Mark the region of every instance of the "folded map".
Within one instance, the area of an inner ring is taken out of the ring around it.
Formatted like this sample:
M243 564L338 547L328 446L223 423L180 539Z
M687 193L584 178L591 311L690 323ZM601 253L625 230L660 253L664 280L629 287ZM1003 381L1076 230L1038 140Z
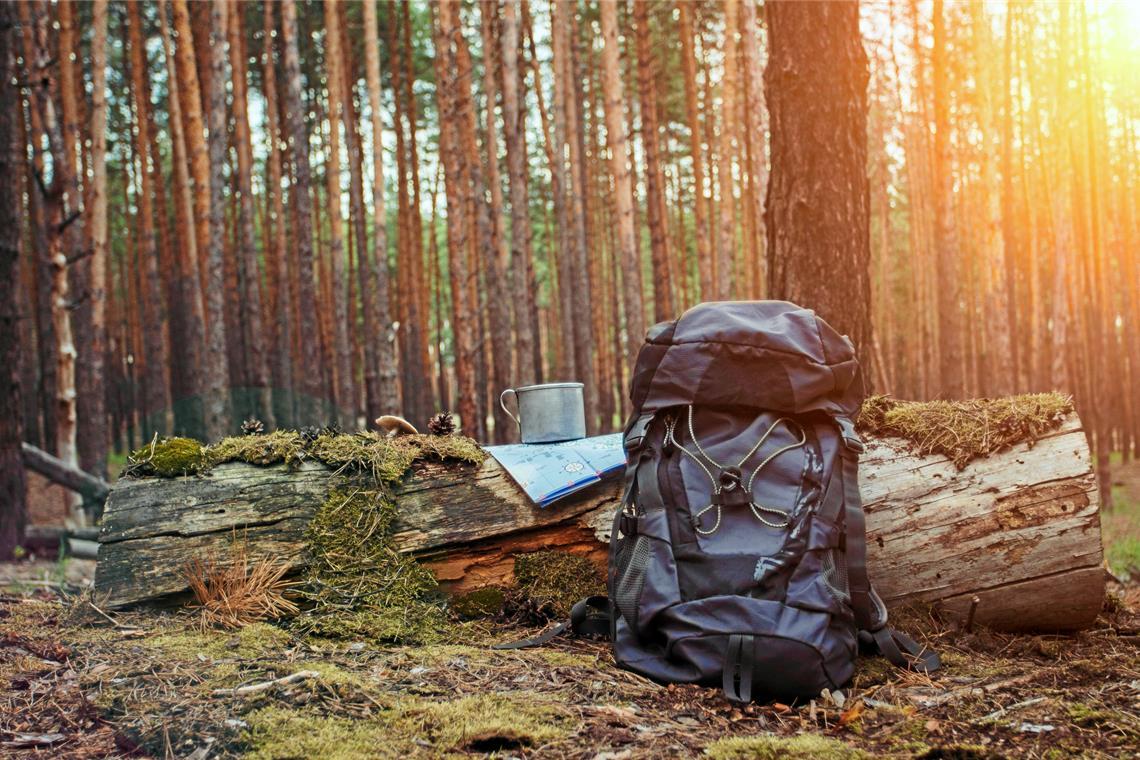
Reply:
M534 503L544 508L559 499L579 491L599 481L604 477L623 468L626 462L621 433L606 435L550 444L516 444L484 447L498 461Z

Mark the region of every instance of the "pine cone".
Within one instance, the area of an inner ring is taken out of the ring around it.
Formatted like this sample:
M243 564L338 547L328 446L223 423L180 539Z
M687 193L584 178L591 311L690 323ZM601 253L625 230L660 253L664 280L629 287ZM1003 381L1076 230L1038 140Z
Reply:
M241 426L242 433L246 435L258 435L263 434L265 430L263 422L255 418L251 418L244 421Z
M445 411L434 415L429 421L427 426L429 434L437 436L445 436L453 434L456 430L455 421L451 413Z
M333 421L324 426L321 432L326 435L334 436L343 433L337 421Z
M307 426L300 429L299 433L303 440L310 443L316 440L321 434L321 429L314 426Z

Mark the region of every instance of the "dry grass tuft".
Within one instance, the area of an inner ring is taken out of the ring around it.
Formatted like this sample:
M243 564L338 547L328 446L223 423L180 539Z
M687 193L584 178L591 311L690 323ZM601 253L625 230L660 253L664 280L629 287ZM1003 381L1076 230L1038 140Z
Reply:
M300 609L286 596L297 583L285 578L289 566L266 557L250 560L244 543L236 543L232 556L224 562L214 557L196 558L186 565L184 573L195 599L190 607L198 609L202 627L221 627L235 629L254 622L295 615Z

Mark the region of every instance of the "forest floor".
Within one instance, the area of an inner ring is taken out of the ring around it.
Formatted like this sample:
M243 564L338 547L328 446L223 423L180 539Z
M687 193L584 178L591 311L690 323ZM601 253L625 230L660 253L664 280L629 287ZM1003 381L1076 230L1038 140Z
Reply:
M596 760L647 757L773 758L782 757L848 758L871 757L975 758L1140 757L1140 558L1140 465L1118 468L1116 509L1104 515L1106 551L1114 576L1102 615L1092 629L1073 636L1012 636L977 630L970 633L918 610L895 616L896 622L940 651L946 667L933 677L895 670L878 658L862 658L852 687L843 694L796 705L774 704L733 707L714 689L683 686L662 687L615 667L605 643L563 638L539 649L494 651L487 644L526 634L487 623L465 624L461 643L389 647L305 637L266 623L231 632L202 629L188 612L106 613L82 587L92 563L0 565L0 756L71 758L106 757L192 757L326 758L475 756L592 758Z

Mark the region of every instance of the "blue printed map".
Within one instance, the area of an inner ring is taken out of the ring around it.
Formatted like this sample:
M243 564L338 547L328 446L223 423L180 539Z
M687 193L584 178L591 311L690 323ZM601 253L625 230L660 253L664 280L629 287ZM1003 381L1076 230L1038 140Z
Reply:
M498 461L535 504L543 507L598 482L604 477L624 467L626 461L620 433L550 444L516 444L485 447L486 451Z

